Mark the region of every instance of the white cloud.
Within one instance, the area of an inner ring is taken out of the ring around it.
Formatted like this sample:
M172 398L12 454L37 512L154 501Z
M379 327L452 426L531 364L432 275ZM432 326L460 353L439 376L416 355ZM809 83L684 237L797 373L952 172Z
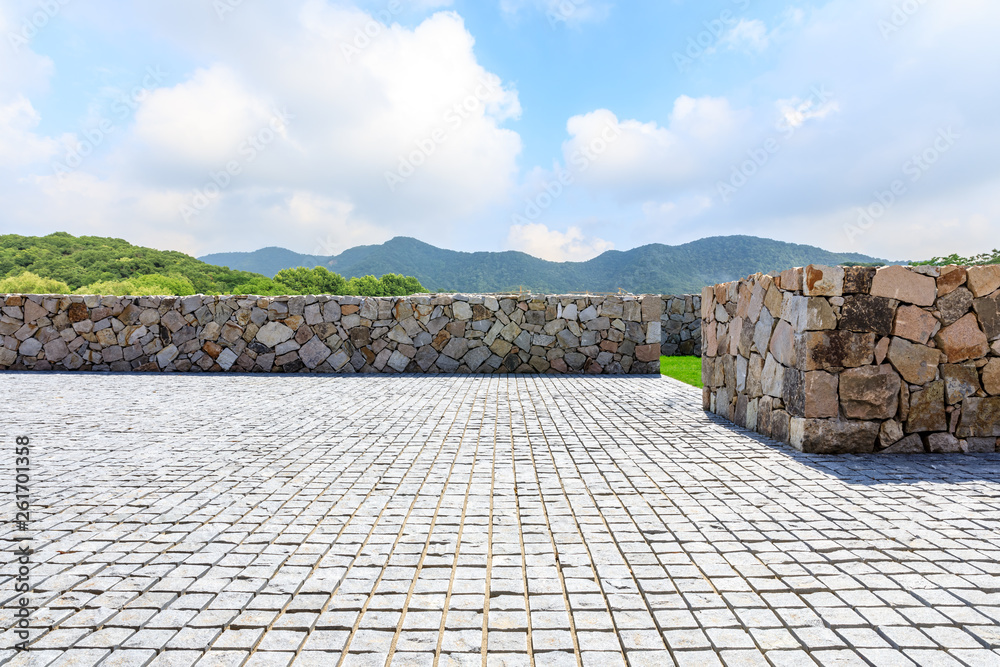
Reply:
M578 180L596 192L612 193L622 200L646 199L667 189L689 186L705 178L721 154L729 149L746 121L746 114L732 109L728 101L722 98L681 96L676 100L667 126L636 120L620 120L609 110L603 109L571 118L566 125L571 138L563 144L563 155L568 167L578 172Z
M0 169L7 169L35 164L49 160L57 151L57 144L54 140L39 136L33 131L41 119L28 99L21 95L17 95L7 104L0 103Z
M720 40L720 44L730 49L752 53L760 53L767 49L770 40L766 25L762 20L741 18L736 25L729 29Z
M614 247L613 243L599 238L585 236L579 227L571 226L564 232L549 229L546 225L539 223L529 223L521 225L512 225L509 230L508 247L550 261L560 262L589 260Z
M57 183L48 166L36 173L34 192L0 190L0 200L32 201L52 227L91 234L78 210L92 210L106 232L135 239L165 238L155 230L175 227L176 248L194 253L233 248L248 250L276 242L309 253L321 240L340 239L336 252L363 240L404 234L445 239L451 229L505 198L514 184L521 145L519 134L502 126L521 115L517 92L479 64L473 50L474 41L458 14L440 11L411 28L374 22L370 14L313 0L301 0L296 15L242 4L223 20L191 21L192 12L204 10L187 0L128 10L141 14L132 20L154 22L166 39L189 50L199 66L177 84L152 90L116 134L113 146L89 158L63 183ZM235 160L241 171L193 215L182 217L181 208L212 187L210 178ZM266 131L277 110L292 117L251 160L245 150L248 139ZM21 102L12 111L4 107L22 142L32 121L30 107ZM392 192L386 174L420 158L421 165ZM0 125L0 151L15 145ZM152 216L134 216L136 208L156 211ZM357 28L375 35L359 41Z

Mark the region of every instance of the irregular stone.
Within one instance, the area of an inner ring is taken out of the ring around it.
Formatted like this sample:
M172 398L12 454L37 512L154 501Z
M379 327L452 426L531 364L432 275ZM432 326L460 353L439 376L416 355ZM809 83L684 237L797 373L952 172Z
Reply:
M657 296L642 297L641 304L642 322L648 322L659 321L663 313L663 300ZM581 318L582 321L582 313Z
M798 331L807 330L805 331L828 330L837 328L837 317L827 298L817 297L810 297L808 300L804 325L801 329L795 329Z
M879 452L882 454L916 454L925 452L923 442L919 434L914 433L901 440L895 444Z
M803 269L800 267L796 267L782 271L778 279L778 285L782 290L795 292L802 290Z
M980 391L980 387L978 371L975 365L955 365L948 364L940 366L942 378L945 383L945 395L947 404L952 405L956 404L970 396L974 396Z
M921 308L913 306L901 306L897 311L891 334L925 345L937 331L939 326L938 320L932 314Z
M637 346L635 352L636 360L643 362L653 362L659 360L660 352L660 348L659 344L652 344L648 345Z
M904 431L901 423L895 420L891 419L882 423L879 435L879 443L884 448L892 446L904 438Z
M768 346L773 329L774 319L766 309L761 311L757 322L754 328L753 341L754 348L762 355L768 353ZM712 327L707 328L712 330Z
M969 267L967 270L967 285L975 297L982 297L990 294L1000 289L1000 265L994 264L990 265Z
M773 410L771 416L771 437L777 441L787 443L790 439L790 416L785 410Z
M161 316L160 320L160 324L168 329L172 334L187 325L187 321L181 314L174 310L170 310Z
M905 429L907 433L920 432L938 432L947 430L947 426L944 395L944 381L938 381L932 383L922 390L911 392L909 416L906 422Z
M1000 359L993 358L982 368L982 383L984 391L991 395L1000 395Z
M969 397L963 403L963 408L957 434L960 437L1000 437L1000 397L975 398Z
M473 320L473 310L469 303L462 301L456 301L452 304L453 314L456 320L463 321Z
M34 338L30 338L19 344L18 351L19 354L28 357L35 357L43 347L40 341Z
M71 303L66 312L68 318L70 323L75 323L80 322L89 318L88 310L85 304L81 303Z
M392 352L387 362L387 365L394 370L398 372L403 372L409 364L410 359L397 350ZM441 359L439 357L438 364L440 368ZM470 310L470 318L471 316L471 308ZM457 367L453 370L457 370Z
M828 369L837 367L850 368L871 364L874 358L875 334L839 331L808 332L798 335L799 367L807 371Z
M967 270L963 267L952 266L950 267L941 267L941 274L937 279L938 299L952 292L959 287L966 283L967 275Z
M879 268L872 282L871 295L889 298L921 306L930 306L934 304L937 290L935 278L913 272L904 267L896 265Z
M980 329L977 318L974 314L970 313L949 326L944 328L935 336L935 341L938 347L947 354L949 362L955 363L969 359L974 359L988 355L990 347L986 334Z
M158 366L161 370L176 359L179 354L179 351L175 345L171 344L158 353L155 358Z
M469 350L468 340L464 338L457 338L453 337L448 342L441 352L445 355L453 359L458 360L462 359Z
M844 268L839 266L808 265L804 271L803 293L807 296L839 296L843 295Z
M48 316L48 311L43 307L30 299L25 299L23 307L23 321L26 325L32 323L41 318Z
M844 284L843 291L845 295L850 294L867 294L870 292L872 281L876 272L875 267L845 267L844 272Z
M962 444L956 437L949 433L933 433L927 437L927 441L928 451L932 453L960 453L963 451Z
M793 329L790 323L785 320L780 320L776 326L771 338L768 350L780 364L791 367L796 365L796 358L795 337Z
M966 450L968 454L991 453L999 451L997 445L997 438L968 438L966 441Z
M311 370L314 369L325 361L331 356L332 352L322 341L318 336L313 336L299 351L299 356L305 366Z
M888 337L883 337L877 344L875 350L875 363L880 366L885 360L888 354L889 346L891 339Z
M836 418L838 414L838 376L824 371L805 372L804 395L804 418Z
M880 426L877 422L792 418L790 428L790 444L804 453L823 454L864 454L873 453Z
M761 377L762 391L767 395L776 398L781 398L783 394L784 374L784 367L775 359L773 355L768 354L765 360L764 366Z
M967 289L960 286L947 295L938 299L936 306L940 314L942 322L945 326L952 324L962 317L969 313L973 306L974 299L972 293Z
M900 338L892 338L887 358L908 383L918 385L924 385L934 380L937 376L940 352L926 346L915 344Z
M875 297L865 294L857 294L844 297L844 303L841 310L840 329L865 333L870 332L885 336L891 332L896 303L894 300L881 297Z
M845 370L840 376L840 401L846 417L850 419L892 419L897 413L901 380L898 374L888 365L867 366Z
M976 299L973 303L973 307L978 317L981 326L990 340L1000 339L1000 290L988 296Z
M43 345L46 360L52 363L58 362L67 356L70 352L66 343L62 338L58 337L49 341Z
M256 340L269 347L274 347L294 337L294 331L290 328L278 322L267 322L258 332L256 336Z
M238 355L230 348L226 348L221 353L216 360L216 362L224 372L231 369L238 359Z

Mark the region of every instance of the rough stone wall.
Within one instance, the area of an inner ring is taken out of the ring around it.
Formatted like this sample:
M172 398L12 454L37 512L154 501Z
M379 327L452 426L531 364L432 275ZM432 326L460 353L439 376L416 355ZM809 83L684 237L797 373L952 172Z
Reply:
M813 453L1000 452L1000 266L843 268L813 265L704 288L702 296L704 407L744 427Z
M349 373L353 372L462 373L476 372L634 374L658 374L661 343L671 350L696 349L701 332L693 330L694 308L700 306L700 297L642 296L423 295L389 298L334 296L257 297L251 296L119 297L46 295L2 295L0 370L188 371Z

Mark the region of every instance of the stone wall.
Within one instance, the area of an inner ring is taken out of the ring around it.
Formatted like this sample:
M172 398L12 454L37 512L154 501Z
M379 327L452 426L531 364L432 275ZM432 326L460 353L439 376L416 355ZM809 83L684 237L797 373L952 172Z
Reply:
M842 453L993 452L1000 449L1000 266L844 268L814 265L705 288L702 295L704 408L745 427L813 453Z
M239 296L125 297L47 295L1 295L0 336L0 370L192 371L351 373L355 372L462 373L472 372L658 374L661 349L694 351L700 341L700 318L693 316L701 297L643 296L424 295L390 298L335 296L252 297Z

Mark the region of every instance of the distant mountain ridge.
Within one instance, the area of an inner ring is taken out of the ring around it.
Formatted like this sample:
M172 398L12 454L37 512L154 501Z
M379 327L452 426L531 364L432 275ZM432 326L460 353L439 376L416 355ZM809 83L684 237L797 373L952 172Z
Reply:
M283 268L323 266L347 278L392 273L414 276L430 291L441 289L462 292L495 292L520 289L551 293L582 292L613 292L623 289L632 293L696 293L704 286L736 279L761 271L765 272L810 264L871 263L885 261L855 253L833 253L820 248L748 236L722 236L706 238L676 246L651 244L624 251L611 250L585 262L552 262L515 251L469 253L442 249L412 238L396 237L380 245L359 246L330 257L301 254L279 247L270 247L251 252L215 253L198 258L207 263L272 276Z

